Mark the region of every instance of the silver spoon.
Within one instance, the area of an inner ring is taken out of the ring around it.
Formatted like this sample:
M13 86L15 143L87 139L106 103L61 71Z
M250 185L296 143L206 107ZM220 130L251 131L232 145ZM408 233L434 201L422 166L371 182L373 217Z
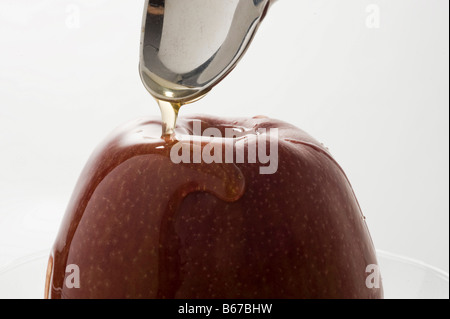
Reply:
M141 42L140 73L143 83L148 91L158 100L163 114L163 121L166 126L165 133L172 134L178 110L181 105L195 101L202 97L227 75L232 70L243 55L251 42L270 4L274 2L270 0L147 0L144 11ZM167 114L172 107L176 114ZM164 112L168 116L164 120Z

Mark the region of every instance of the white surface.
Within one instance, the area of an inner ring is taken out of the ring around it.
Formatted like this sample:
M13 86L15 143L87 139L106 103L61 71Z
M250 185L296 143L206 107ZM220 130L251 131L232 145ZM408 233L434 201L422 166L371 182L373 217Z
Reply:
M449 188L448 5L448 0L344 0L283 0L274 5L260 29L251 48L236 70L203 100L182 109L181 114L204 113L226 116L248 116L264 114L292 122L326 144L349 176L368 222L376 247L418 259L449 271ZM92 150L113 128L127 120L146 115L158 115L158 108L139 81L138 66L140 26L144 1L102 0L0 0L0 264L33 251L50 247L78 176ZM370 18L376 8L380 11L379 29Z

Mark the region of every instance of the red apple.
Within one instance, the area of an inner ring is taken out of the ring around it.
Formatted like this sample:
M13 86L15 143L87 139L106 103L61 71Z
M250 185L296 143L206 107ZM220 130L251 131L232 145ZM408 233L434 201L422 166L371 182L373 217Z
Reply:
M243 135L237 139L214 138L214 143L224 142L222 150L236 141L236 152L248 153L250 145L245 142L256 138L264 129L277 128L277 171L273 174L261 174L262 161L254 163L174 163L172 148L181 145L160 140L161 125L159 121L148 119L137 120L118 129L95 151L81 175L63 221L50 258L46 293L51 298L383 298L382 288L367 287L367 266L377 264L376 255L366 223L348 179L341 168L323 146L301 130L287 123L262 117L250 119L221 119L208 116L196 116L202 124L201 131L216 127L224 136L225 130L233 127ZM179 119L178 132L193 136L192 118ZM78 286L73 284L73 273L67 269L78 269ZM192 149L194 142L184 141Z

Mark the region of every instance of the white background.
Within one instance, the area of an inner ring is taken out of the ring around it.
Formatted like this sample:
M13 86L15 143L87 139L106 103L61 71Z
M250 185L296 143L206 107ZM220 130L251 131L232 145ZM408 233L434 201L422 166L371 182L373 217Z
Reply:
M206 113L223 116L249 116L263 114L291 122L326 144L347 173L365 214L377 248L419 259L449 271L449 86L448 0L282 0L273 6L246 56L233 72L203 100L183 108L180 114ZM141 84L138 72L140 27L144 0L0 0L0 265L32 252L50 248L79 174L94 147L115 127L124 122L142 116L159 115L158 107ZM373 8L379 8L379 29L369 23Z

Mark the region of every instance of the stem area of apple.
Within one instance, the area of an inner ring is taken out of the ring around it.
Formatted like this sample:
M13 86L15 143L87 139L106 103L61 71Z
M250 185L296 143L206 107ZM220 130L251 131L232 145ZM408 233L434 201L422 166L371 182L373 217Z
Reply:
M272 128L268 129L262 128L250 132L233 128L225 128L225 132L224 136L218 128L208 128L201 132L201 121L193 121L193 135L187 135L177 136L177 142L171 147L170 158L174 164L186 163L204 163L209 164L216 163L221 164L225 163L229 164L234 163L262 164L259 169L260 174L265 175L275 174L278 169L278 128Z

